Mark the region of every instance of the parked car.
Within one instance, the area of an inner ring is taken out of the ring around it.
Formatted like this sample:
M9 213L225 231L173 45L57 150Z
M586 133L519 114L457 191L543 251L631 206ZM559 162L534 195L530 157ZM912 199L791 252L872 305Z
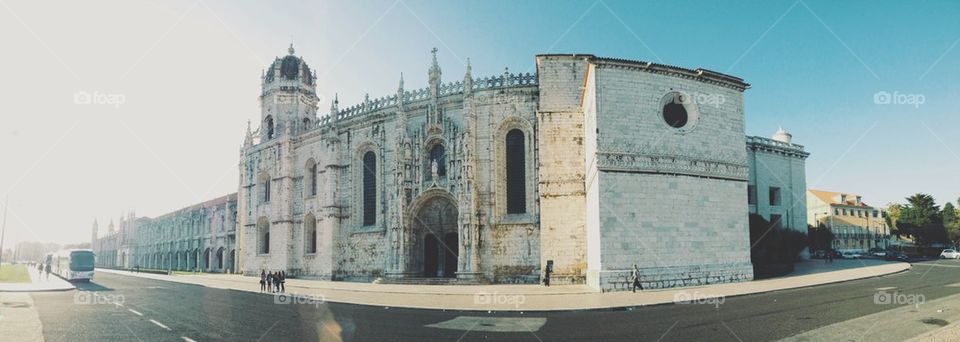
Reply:
M859 252L849 251L844 251L841 255L842 258L847 259L857 259L861 257L860 253Z
M892 261L909 261L909 260L908 256L900 252L896 251L891 251L886 254L885 259L885 260Z
M940 258L947 259L960 259L960 252L957 251L953 249L945 249L940 253Z
M887 253L887 251L883 249L879 248L874 248L869 251L870 255L878 257L885 257Z
M824 250L816 250L811 256L812 259L825 259L827 255L828 251Z

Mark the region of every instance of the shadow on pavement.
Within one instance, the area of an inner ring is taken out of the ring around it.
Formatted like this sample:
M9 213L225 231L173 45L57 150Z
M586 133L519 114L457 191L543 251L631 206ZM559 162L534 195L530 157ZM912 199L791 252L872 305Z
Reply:
M113 289L98 284L93 282L76 282L78 283L73 283L76 287L77 290L98 292L105 291L113 291Z

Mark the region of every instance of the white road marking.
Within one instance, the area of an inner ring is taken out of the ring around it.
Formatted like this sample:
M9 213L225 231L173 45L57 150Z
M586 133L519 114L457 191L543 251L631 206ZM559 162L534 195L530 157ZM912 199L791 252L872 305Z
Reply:
M190 338L185 336L181 336L182 339L187 342L196 342L196 341Z
M428 327L455 330L468 331L509 332L528 332L535 333L547 322L547 318L541 317L488 317L466 316L460 316L453 319L424 326Z
M143 316L143 314L139 312L132 309L129 309L127 310L139 316Z
M155 320L151 319L149 321L156 325L169 331L171 330L170 328L163 324Z
M881 287L874 290L879 291L886 291L895 289L898 287Z

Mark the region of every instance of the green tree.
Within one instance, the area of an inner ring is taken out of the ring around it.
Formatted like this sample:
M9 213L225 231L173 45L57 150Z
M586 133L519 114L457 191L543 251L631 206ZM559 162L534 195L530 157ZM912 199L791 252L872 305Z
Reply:
M960 212L954 207L952 203L949 202L945 204L941 213L943 224L946 230L948 240L955 245L960 244Z
M940 209L935 203L934 198L930 195L918 193L906 198L908 203L900 208L899 217L896 222L897 227L901 234L909 236L922 245L929 244L935 242L944 242L948 239L944 227Z
M902 208L902 205L895 203L889 203L884 213L884 218L888 227L893 235L902 236L903 234L899 230L896 223L900 216L900 212Z

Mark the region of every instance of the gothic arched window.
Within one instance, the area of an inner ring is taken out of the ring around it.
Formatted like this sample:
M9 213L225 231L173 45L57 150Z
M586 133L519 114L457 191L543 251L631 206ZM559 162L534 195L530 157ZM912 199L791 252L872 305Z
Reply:
M270 202L271 186L271 180L270 175L266 173L262 173L259 178L260 188L260 198L262 203Z
M260 254L269 254L270 238L269 225L269 221L265 217L261 217L257 223L258 236L259 238L257 252Z
M526 187L525 156L525 148L524 133L518 129L513 129L508 132L505 139L506 185L507 207L507 213L511 214L526 213Z
M312 254L317 252L317 243L316 220L312 213L306 216L304 220L305 230L306 243L305 250L306 253Z
M266 135L268 140L273 138L274 136L274 124L273 120L271 116L267 116L264 121L265 121L266 131Z
M307 184L308 188L307 193L311 196L317 195L317 167L316 162L311 159L307 162L305 173L306 173Z
M363 226L375 225L376 220L376 155L371 151L367 151L363 157L363 195Z

